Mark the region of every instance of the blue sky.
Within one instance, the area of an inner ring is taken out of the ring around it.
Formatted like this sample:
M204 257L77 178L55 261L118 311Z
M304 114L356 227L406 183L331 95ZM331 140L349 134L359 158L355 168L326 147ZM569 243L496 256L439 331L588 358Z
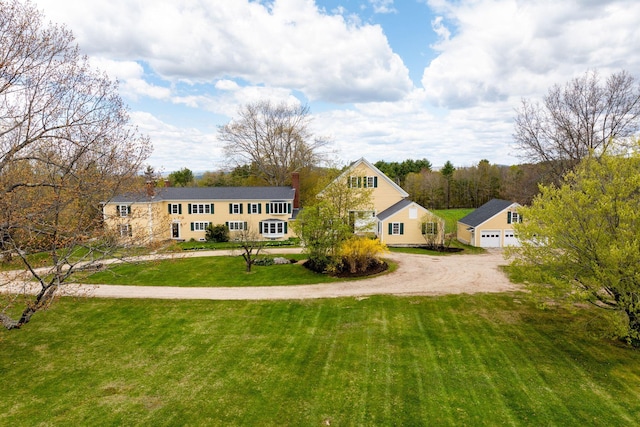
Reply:
M603 77L622 68L640 78L640 25L640 2L633 0L287 0L258 1L238 0L97 0L33 0L50 20L67 25L74 33L81 49L96 65L120 81L120 93L129 106L133 122L153 140L154 151L148 163L164 173L186 166L194 171L215 170L226 167L216 129L234 118L239 106L262 99L310 104L314 134L330 138L331 158L337 167L364 156L372 162L427 158L437 167L449 160L459 167L475 164L482 159L501 164L520 163L512 138L514 113L523 98L540 100L552 84L561 84L589 70L598 70Z

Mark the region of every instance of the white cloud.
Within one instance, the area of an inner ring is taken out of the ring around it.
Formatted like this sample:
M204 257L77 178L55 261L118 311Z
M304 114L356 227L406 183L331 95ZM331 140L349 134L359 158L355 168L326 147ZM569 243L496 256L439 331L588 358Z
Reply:
M393 6L394 0L368 0L372 6L375 13L385 14L390 13L397 13L397 10Z
M37 0L38 5L45 8L47 17L59 22L66 22L73 30L82 48L91 55L116 57L125 60L143 60L164 79L200 82L210 82L232 76L246 80L249 84L292 88L303 92L309 99L342 102L401 99L412 88L407 69L399 56L393 53L380 26L347 21L341 16L320 11L312 0L275 0L269 3L251 2L246 0L197 2L176 2L169 0L142 0L135 2L124 0L93 0L89 2L64 2L49 0Z
M91 64L98 69L107 73L111 79L117 79L120 84L119 88L121 95L134 100L141 96L148 97L154 99L169 99L171 96L171 89L164 87L151 84L144 79L144 71L142 66L138 63L134 61L117 61L101 57L91 57Z
M185 167L194 171L215 170L224 168L222 146L217 141L215 133L205 133L197 129L177 127L166 123L149 113L136 111L131 113L132 122L139 127L141 132L150 136L154 146L154 150L148 162L160 172L170 172Z
M437 105L452 108L461 108L478 105L483 102L500 102L512 97L518 98L542 94L552 83L560 83L591 68L597 68L606 73L622 68L637 74L640 70L640 64L634 51L640 40L640 27L634 17L640 16L640 3L618 0L581 2L569 1L534 0L523 2L512 0L480 0L472 2L453 2L442 0L432 0L428 2L444 19L437 19L432 26L441 39L434 47L441 53L424 71L422 83L431 101Z

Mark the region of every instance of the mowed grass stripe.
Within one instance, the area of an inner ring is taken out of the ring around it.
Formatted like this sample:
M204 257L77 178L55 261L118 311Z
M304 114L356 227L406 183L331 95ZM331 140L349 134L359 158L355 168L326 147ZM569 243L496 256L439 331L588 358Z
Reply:
M511 295L349 299L276 302L159 301L61 299L51 310L39 314L24 330L0 333L0 389L8 391L0 402L0 425L6 425L322 425L327 421L334 425L633 425L640 417L640 353L582 332L573 323L592 316L593 311L580 309L574 318L560 309L542 311Z
M474 325L478 330L474 333L469 333L471 325L466 317L462 319L453 312L449 312L449 321L452 325L454 334L464 338L462 342L461 363L471 367L477 371L472 374L477 381L469 387L473 403L470 407L476 409L469 414L473 423L482 425L482 420L486 418L487 412L493 415L489 418L498 419L505 425L514 425L515 418L511 409L506 403L502 394L503 386L500 382L503 367L502 363L491 362L495 355L492 341L486 342L482 337L491 336L494 332L490 326L492 322L479 322ZM519 384L510 384L509 387L519 387Z

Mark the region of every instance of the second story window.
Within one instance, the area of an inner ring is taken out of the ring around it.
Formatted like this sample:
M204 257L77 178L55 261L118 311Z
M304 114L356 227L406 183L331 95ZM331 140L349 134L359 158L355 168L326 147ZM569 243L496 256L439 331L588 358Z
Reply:
M212 204L189 204L188 206L188 210L190 214L214 214L214 209L213 211L214 205Z
M119 216L124 217L126 217L130 215L131 213L131 206L127 205L118 205L117 208Z
M229 213L232 214L243 214L243 208L242 203L230 203L229 206Z
M181 204L169 203L168 206L168 210L169 214L182 214L182 206Z
M271 202L267 204L267 213L272 214L286 214L291 213L291 203L289 202Z
M248 203L247 205L249 215L250 214L261 214L261 204L259 203Z

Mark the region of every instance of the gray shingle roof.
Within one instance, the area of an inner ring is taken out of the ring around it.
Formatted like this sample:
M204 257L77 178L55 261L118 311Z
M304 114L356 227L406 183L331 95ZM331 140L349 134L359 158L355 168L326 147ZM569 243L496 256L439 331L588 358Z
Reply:
M380 213L377 216L379 220L384 220L390 217L413 203L413 201L407 199L403 199Z
M458 221L464 224L475 227L481 224L510 206L515 203L514 202L498 199L493 199L478 208Z
M290 187L169 187L165 188L157 188L152 201L204 201L227 200L290 200L294 198L295 190ZM113 203L122 203L145 202L150 200L144 192L139 193L117 196L109 201Z

